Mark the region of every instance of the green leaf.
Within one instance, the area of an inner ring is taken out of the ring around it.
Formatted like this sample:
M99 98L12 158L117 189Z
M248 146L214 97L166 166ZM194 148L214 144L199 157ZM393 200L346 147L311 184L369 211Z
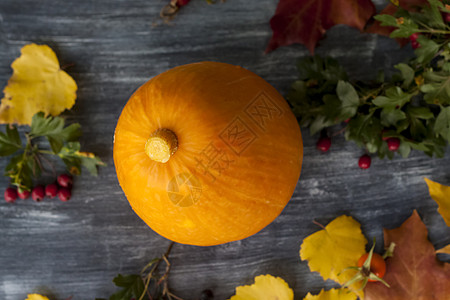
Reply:
M444 6L442 2L437 0L428 0L428 1L430 5L428 6L424 6L423 9L424 15L426 15L429 19L427 23L427 25L433 28L444 29L445 27L445 23L444 23L440 9L444 8Z
M434 131L439 134L445 139L450 142L450 107L442 107L440 112L436 120L434 127Z
M390 35L391 38L407 38L411 36L413 34L419 31L418 25L411 19L407 18L404 18L403 23L397 25L398 29L394 30Z
M404 80L403 85L404 88L408 88L411 84L413 82L415 73L413 69L408 65L403 63L400 63L395 66L396 69L400 70L401 73Z
M81 174L81 167L84 166L92 175L97 176L98 173L97 168L99 166L105 166L106 164L102 162L100 158L96 157L93 153L85 152L80 152L80 146L79 142L70 142L63 146L58 154L58 155L63 161L66 165L70 173L77 175Z
M410 123L410 133L414 140L422 140L427 134L427 130L426 128L420 119L410 117L409 119Z
M17 129L15 126L11 126L7 125L6 128L6 133L0 132L0 156L6 156L10 155L14 153L22 148L22 143Z
M411 151L411 147L408 142L404 141L401 141L400 145L398 149L398 153L404 158L407 158L409 155Z
M336 84L340 80L347 80L347 75L346 73L336 60L330 57L322 58L317 55L316 56L303 58L298 62L297 66L299 73L299 79L304 80L315 79L319 81L325 81L329 84Z
M380 115L381 123L384 127L394 126L401 120L402 120L406 119L406 115L403 111L399 109L386 108L382 110Z
M420 91L424 93L424 98L428 103L433 104L450 104L450 73L446 72L437 72L429 71L424 73L424 77L427 83L420 87Z
M41 169L34 156L22 153L13 157L12 157L9 163L5 169L5 176L10 177L11 185L15 186L21 190L30 190L33 185L32 178L33 174L36 177L40 175Z
M116 286L123 288L118 292L112 295L108 300L129 300L134 297L135 299L139 299L144 292L145 288L144 283L141 276L136 274L128 275L124 275L118 274L113 280Z
M327 94L323 96L323 100L324 104L323 106L322 113L326 118L329 122L337 123L343 120L341 117L341 109L340 111L341 102L337 96L335 95L333 95Z
M427 38L423 35L420 35L417 39L417 41L420 45L420 47L415 50L415 53L417 57L417 61L420 63L429 63L437 53L439 50L439 45L435 42Z
M318 115L311 124L310 127L310 134L313 135L325 128L329 126L333 125L333 122L326 120L325 116L321 115Z
M386 26L397 27L398 25L397 20L394 16L386 14L382 14L378 15L375 15L374 18L375 20L379 21L381 26Z
M359 97L355 89L350 83L340 80L337 85L337 89L336 92L338 96L342 103L341 108L341 115L343 120L353 117L356 113L357 109L359 105Z
M64 128L65 122L61 117L55 117L49 116L45 118L44 113L40 112L33 116L31 126L30 137L34 138L37 137L47 137L47 138L54 153L58 153L61 149L65 142L75 141L81 134L80 125L77 123L72 124Z
M404 93L400 87L392 87L388 89L387 89L385 93L385 96L379 96L374 99L373 102L376 106L384 108L391 108L389 109L399 108L403 107L404 104L408 103L411 99L413 95L412 94Z
M410 122L407 118L406 120L402 120L398 122L396 132L399 133L400 133L408 129L408 128L410 124Z
M434 114L432 113L428 107L416 107L408 106L407 109L407 113L413 117L416 118L427 120L433 118L434 118Z

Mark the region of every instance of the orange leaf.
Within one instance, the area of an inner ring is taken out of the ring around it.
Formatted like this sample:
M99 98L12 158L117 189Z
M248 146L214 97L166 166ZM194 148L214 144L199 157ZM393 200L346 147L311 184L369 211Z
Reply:
M450 254L450 244L436 251L436 253L449 254Z
M373 4L370 0L280 0L275 14L270 21L271 27L273 31L273 35L267 47L266 52L269 52L281 46L289 45L295 43L303 43L312 54L318 41L328 29L338 24L345 24L362 30L369 19L375 12L375 8Z
M386 275L383 279L391 286L389 288L380 283L369 283L365 289L365 300L403 300L407 299L426 300L448 300L450 293L450 264L439 261L436 257L433 245L429 242L427 229L415 210L410 218L409 218L398 228L390 230L384 230L384 244L388 245L393 241L396 245L393 257L387 259L387 270Z

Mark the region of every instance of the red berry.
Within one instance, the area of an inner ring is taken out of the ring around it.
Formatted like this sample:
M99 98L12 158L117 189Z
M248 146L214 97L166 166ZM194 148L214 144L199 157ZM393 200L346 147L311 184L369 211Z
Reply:
M395 138L391 138L387 139L388 150L389 149L391 151L397 151L400 145L400 140L401 139L393 137Z
M24 189L25 190L20 191L19 189L18 193L18 197L22 199L26 199L30 196L30 192L29 191Z
M179 6L183 6L187 5L190 1L191 0L177 0L177 5Z
M73 179L71 175L66 174L62 174L57 177L57 179L58 185L62 187L69 188L70 188L73 182Z
M417 39L419 35L418 33L413 33L409 38L411 42L415 42Z
M450 13L445 13L444 20L446 23L450 23Z
M71 191L67 188L61 187L58 192L58 196L61 201L65 202L69 200L71 196Z
M53 183L52 184L48 184L45 188L45 195L50 198L54 198L57 194L58 192L58 188L57 184Z
M361 169L368 169L370 167L371 163L371 157L368 155L362 155L359 159L358 164Z
M343 121L346 123L349 123L351 119L352 118L349 118Z
M419 48L420 46L420 44L416 41L412 41L411 44L412 48L415 49Z
M5 190L4 195L5 201L9 203L14 203L17 198L18 194L17 195L17 190L14 188L10 187Z
M45 191L43 186L39 185L33 188L31 195L33 200L37 202L38 202L42 201L45 196Z
M324 152L328 151L331 145L331 140L330 138L325 136L326 137L322 137L317 141L316 148L321 151Z

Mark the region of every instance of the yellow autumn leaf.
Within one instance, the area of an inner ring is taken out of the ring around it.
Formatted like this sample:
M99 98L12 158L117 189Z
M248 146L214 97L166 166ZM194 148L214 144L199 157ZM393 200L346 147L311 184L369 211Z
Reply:
M309 293L305 296L304 300L356 300L357 296L352 292L345 288L342 288L338 289L331 289L327 291L321 290L321 292L317 295L313 295Z
M288 285L283 279L279 277L275 277L271 275L262 275L255 277L255 283L251 285L237 287L235 295L228 300L294 300L294 295L292 289Z
M436 253L450 254L450 244L436 251Z
M450 226L450 186L446 186L430 180L427 178L425 178L426 183L427 183L430 195L432 199L436 201L439 207L438 210L447 225Z
M66 109L70 109L75 103L77 86L74 80L64 71L60 69L59 62L56 55L49 46L43 45L30 44L24 46L21 50L21 56L12 63L13 74L9 80L7 85L4 89L4 95L0 105L0 123L16 123L22 125L26 124L30 125L33 115L41 111L46 115L50 114L54 116L58 115Z
M46 297L38 294L28 294L26 299L24 300L48 300L50 299Z
M307 260L310 270L319 272L324 280L331 279L341 284L343 284L350 280L358 272L354 270L346 270L346 268L357 266L358 259L366 252L365 247L367 240L361 231L360 224L351 217L343 215L335 219L331 222L323 229L305 238L301 246L300 254L301 260ZM363 291L359 290L361 283L359 282L350 286L349 289L353 291L363 299Z

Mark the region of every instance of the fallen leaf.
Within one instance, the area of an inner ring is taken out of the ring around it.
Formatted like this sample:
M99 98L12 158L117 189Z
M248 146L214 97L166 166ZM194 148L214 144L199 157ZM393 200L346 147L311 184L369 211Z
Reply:
M367 240L361 231L360 224L351 217L343 215L330 222L325 228L305 238L301 246L300 254L301 260L307 260L310 270L319 272L324 280L331 279L341 284L347 283L358 271L352 270L345 271L346 268L356 266L359 258L366 252L365 247ZM360 282L348 287L353 291L357 291L361 284ZM362 298L363 292L358 290L357 294Z
M38 294L28 294L26 299L24 300L50 300L46 297Z
M345 24L357 28L362 31L366 23L375 12L375 8L371 0L280 0L277 7L275 14L271 19L270 23L273 33L272 37L265 52L269 52L281 46L289 45L295 43L300 43L305 45L311 53L314 53L314 49L317 43L327 30L337 24Z
M327 291L321 290L321 292L317 295L313 295L309 293L305 296L304 300L356 300L357 296L352 292L351 293L348 289L342 288L340 289L331 289Z
M436 253L449 254L450 254L450 244L436 251Z
M387 259L387 271L384 280L391 286L389 288L380 283L368 283L365 289L365 300L402 300L406 299L425 300L448 300L450 296L450 264L439 261L436 257L433 245L429 242L427 229L415 210L412 215L398 228L390 230L384 230L384 244L388 245L393 242L397 245L393 257Z
M74 80L65 71L61 70L56 55L49 46L43 45L30 44L24 46L21 50L21 56L12 63L13 74L9 80L7 85L4 89L4 97L1 101L0 108L0 123L16 123L22 125L26 124L30 125L33 115L39 112L43 112L47 115L50 114L54 116L58 115L66 109L70 109L75 104L77 86Z
M447 225L450 226L450 186L446 186L430 180L425 178L426 183L427 183L430 195L432 199L436 201L439 207L438 210Z
M237 287L235 295L228 300L294 300L294 295L292 289L288 285L283 279L279 277L275 277L271 275L262 275L255 277L255 283L251 285Z

